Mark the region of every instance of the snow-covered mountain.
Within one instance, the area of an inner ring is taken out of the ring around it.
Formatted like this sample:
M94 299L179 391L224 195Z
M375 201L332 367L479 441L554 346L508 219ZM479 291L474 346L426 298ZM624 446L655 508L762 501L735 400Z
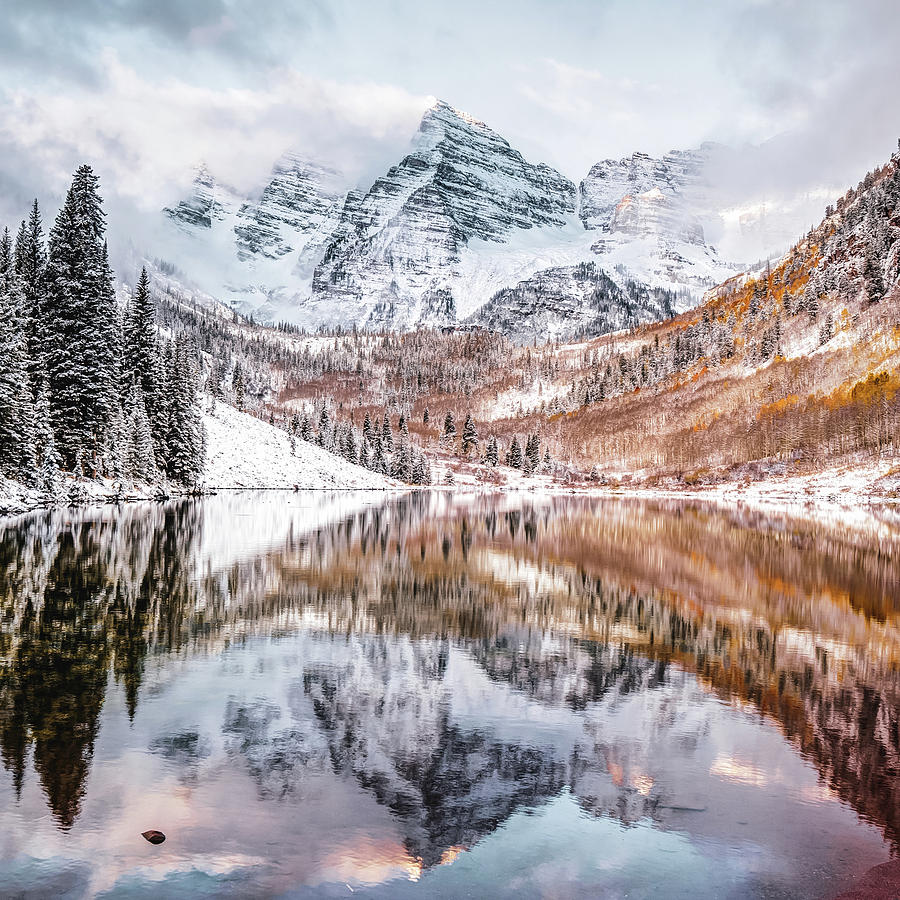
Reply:
M674 314L676 294L661 288L649 288L641 282L627 281L622 285L594 263L588 262L546 269L512 287L501 290L468 319L467 323L503 333L521 342L539 341L549 338L567 341L586 335L597 335L635 326L644 322L666 319Z
M439 101L424 115L411 153L374 183L365 196L352 191L346 200L338 227L314 276L311 299L297 305L301 321L320 323L351 313L357 323L369 326L407 326L425 322L444 323L456 320L459 305L465 305L458 292L461 255L470 239L504 244L515 233L541 226L561 227L575 210L575 185L546 165L532 165L489 127Z
M169 232L154 254L175 262L201 289L265 320L288 320L306 327L410 328L422 324L444 325L464 320L517 335L590 333L658 316L660 297L616 310L616 292L625 297L638 285L674 292L673 304L680 309L698 302L704 291L735 272L705 240L704 222L717 215L705 196L702 178L707 151L673 152L656 161L643 154L594 165L579 187L548 165L531 163L486 125L438 100L426 111L407 155L366 189L349 188L341 173L291 152L279 159L259 196L247 197L219 182L205 167L198 170L190 197L165 210ZM615 285L599 299L591 279L583 277L585 263ZM520 321L523 291L531 295L527 322Z

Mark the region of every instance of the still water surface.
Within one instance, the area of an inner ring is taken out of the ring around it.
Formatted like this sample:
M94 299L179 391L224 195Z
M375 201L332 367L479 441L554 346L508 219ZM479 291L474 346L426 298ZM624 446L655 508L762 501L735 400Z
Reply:
M0 523L0 896L240 897L827 897L896 851L900 837L900 526L876 519L828 524L742 512L578 498L456 498L424 493L385 500L382 495L244 494L89 511L47 512ZM166 843L153 847L139 836L150 827L166 832Z

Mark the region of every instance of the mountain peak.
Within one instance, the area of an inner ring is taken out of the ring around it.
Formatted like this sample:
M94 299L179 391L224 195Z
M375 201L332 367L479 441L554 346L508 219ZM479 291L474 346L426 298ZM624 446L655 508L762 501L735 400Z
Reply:
M444 138L450 138L454 140L463 139L474 133L500 146L509 147L509 143L482 121L440 99L435 99L423 115L416 138L417 149L426 150Z
M470 126L474 126L487 129L488 127L485 123L466 112L454 107L445 101L435 97L425 114L432 113L444 117L449 117L458 119Z

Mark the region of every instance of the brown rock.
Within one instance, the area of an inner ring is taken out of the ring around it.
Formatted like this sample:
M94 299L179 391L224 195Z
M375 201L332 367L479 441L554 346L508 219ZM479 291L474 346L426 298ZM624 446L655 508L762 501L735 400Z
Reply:
M142 833L142 837L152 844L162 844L166 839L165 835L161 831L155 830L149 830Z

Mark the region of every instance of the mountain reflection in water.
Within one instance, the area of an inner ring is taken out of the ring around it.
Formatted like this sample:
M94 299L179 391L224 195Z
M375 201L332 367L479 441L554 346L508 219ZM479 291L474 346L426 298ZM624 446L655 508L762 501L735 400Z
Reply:
M0 734L4 837L0 847L0 894L259 895L399 895L656 896L664 878L668 896L826 896L897 849L900 842L900 615L900 526L877 518L838 526L744 512L583 498L468 497L420 493L398 497L249 494L98 510L47 512L0 524ZM152 826L170 838L157 849L139 839Z

